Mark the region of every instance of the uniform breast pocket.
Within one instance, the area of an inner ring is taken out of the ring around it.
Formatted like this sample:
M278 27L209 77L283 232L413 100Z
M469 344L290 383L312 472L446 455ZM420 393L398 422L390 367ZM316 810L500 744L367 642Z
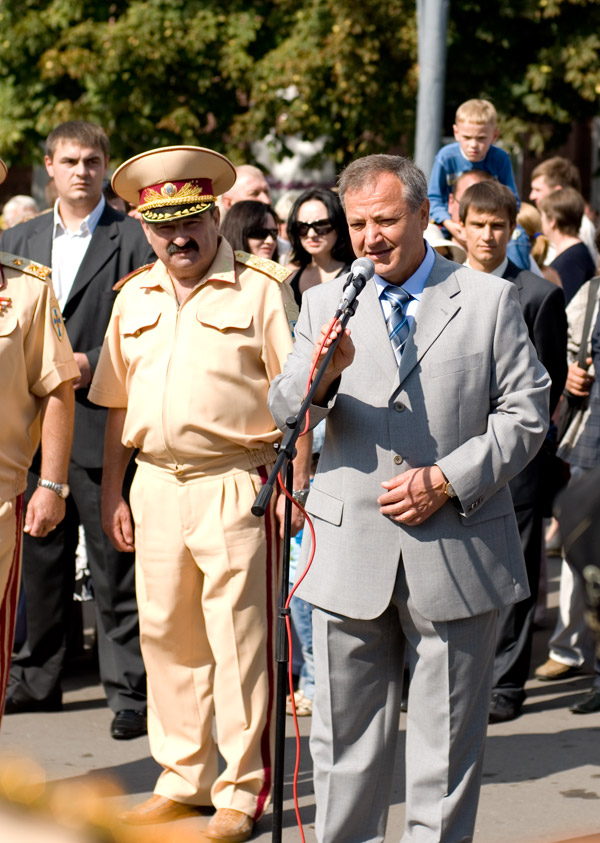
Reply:
M124 339L129 338L135 339L139 338L149 331L157 327L161 316L159 312L144 314L138 314L134 316L129 316L121 322L120 329L120 333Z
M244 332L251 328L253 319L252 314L247 312L225 311L220 312L202 311L197 313L197 320L204 326L215 329L222 333L227 332Z
M6 311L0 314L0 336L8 336L14 332L18 324L17 316L9 311Z

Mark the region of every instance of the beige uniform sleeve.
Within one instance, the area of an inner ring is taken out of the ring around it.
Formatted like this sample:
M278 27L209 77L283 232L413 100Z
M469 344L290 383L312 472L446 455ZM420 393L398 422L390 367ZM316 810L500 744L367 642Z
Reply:
M269 382L281 373L284 364L293 347L293 334L298 315L298 308L293 296L293 292L286 281L280 283L276 282L270 285L267 298L265 330L264 331L262 356Z
M128 400L127 383L127 373L128 369L122 353L120 324L122 318L120 309L121 295L120 293L115 303L89 393L89 399L94 403L105 407L116 408L122 408L127 407Z
M65 328L59 306L50 283L46 282L40 285L38 298L24 343L25 362L28 375L30 392L39 397L43 397L51 393L62 383L78 377L80 373L74 359L72 349Z

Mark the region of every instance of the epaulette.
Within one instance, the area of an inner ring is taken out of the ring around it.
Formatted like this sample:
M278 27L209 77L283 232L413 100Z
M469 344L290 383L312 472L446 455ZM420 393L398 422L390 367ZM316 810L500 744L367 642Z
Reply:
M49 280L51 276L51 268L22 257L6 252L0 252L0 264L8 268L12 268L33 276L43 281Z
M155 263L151 263L134 270L125 276L113 285L112 289L117 291L121 289L126 283L134 277L141 273L150 269Z
M261 272L276 280L281 283L286 280L291 275L291 270L271 260L250 254L244 251L235 251L235 256L236 260L251 268Z

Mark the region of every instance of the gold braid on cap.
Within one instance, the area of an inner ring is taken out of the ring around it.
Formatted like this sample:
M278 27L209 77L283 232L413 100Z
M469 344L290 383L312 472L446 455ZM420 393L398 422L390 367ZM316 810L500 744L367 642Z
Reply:
M192 204L211 204L216 202L217 197L212 194L203 194L200 187L196 184L192 183L186 183L179 189L172 183L168 183L162 186L160 193L150 188L143 191L143 204L140 204L137 209L141 214L154 208Z
M204 212L213 206L214 202L202 203L196 205L182 207L170 213L162 213L154 211L142 211L141 214L143 219L147 222L157 222L168 221L180 217L185 217Z

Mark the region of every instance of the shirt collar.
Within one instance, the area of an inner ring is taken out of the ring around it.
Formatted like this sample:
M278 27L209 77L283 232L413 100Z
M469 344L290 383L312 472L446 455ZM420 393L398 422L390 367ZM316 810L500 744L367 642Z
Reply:
M91 212L81 221L79 231L69 232L73 235L93 235L107 202L102 194L97 204ZM57 199L54 206L54 226L53 230L54 236L60 233L64 233L68 232L60 214L59 207L60 199Z
M426 282L435 262L435 252L428 242L424 241L426 248L425 257L415 272L402 284L402 288L415 299L419 301L422 295ZM375 274L374 279L377 291L379 297L383 291L389 284L387 280Z
M505 257L503 261L493 270L487 273L499 277L503 277L505 271L508 265L508 257ZM467 259L464 265L470 268L473 268Z

